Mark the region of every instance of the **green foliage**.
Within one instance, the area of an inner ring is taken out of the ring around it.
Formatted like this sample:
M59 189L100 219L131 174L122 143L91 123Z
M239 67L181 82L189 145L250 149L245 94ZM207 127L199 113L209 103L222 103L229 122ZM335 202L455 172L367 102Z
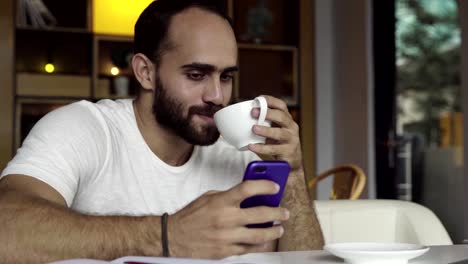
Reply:
M438 137L433 132L438 129L438 119L441 112L452 112L461 110L460 91L460 32L458 22L456 0L397 0L397 92L399 96L411 98L415 104L415 111L422 113L423 118L416 124L410 124L409 127L418 127L426 137L427 142L436 143ZM399 108L399 115L404 114Z

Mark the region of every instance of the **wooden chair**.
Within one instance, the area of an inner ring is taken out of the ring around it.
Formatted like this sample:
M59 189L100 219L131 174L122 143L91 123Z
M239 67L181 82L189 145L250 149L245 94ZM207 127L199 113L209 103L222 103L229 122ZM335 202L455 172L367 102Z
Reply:
M330 195L330 199L334 200L341 199L347 199L354 200L358 199L362 192L364 188L366 181L366 176L362 170L362 169L355 165L351 164L344 164L331 169L324 172L312 179L308 183L308 188L311 189L315 188L319 181L329 176L334 176L333 185Z

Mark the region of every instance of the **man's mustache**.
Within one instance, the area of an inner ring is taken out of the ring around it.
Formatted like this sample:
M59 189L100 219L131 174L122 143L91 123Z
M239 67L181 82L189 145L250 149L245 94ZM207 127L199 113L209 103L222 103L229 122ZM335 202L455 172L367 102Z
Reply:
M224 107L220 105L208 104L210 105L200 106L193 106L189 108L189 116L195 115L202 115L211 117L219 110L223 108Z

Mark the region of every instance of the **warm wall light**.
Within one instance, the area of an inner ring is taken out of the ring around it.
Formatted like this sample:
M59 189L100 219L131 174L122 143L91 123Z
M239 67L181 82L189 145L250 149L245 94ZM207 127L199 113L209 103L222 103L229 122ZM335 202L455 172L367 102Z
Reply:
M110 72L112 72L110 73L114 76L118 75L120 71L119 70L117 67L112 67Z
M48 73L53 73L55 71L55 67L52 63L48 63L44 66L44 70Z
M133 35L134 25L139 15L153 0L131 0L133 1L125 0L93 0L93 32L101 34Z

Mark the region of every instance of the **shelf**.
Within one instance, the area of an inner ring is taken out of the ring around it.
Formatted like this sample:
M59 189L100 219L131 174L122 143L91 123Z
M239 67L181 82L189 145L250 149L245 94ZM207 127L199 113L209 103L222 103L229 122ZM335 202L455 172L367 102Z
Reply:
M276 45L239 44L239 67L240 69L235 81L235 97L242 100L247 100L255 97L261 94L268 94L282 99L290 106L294 106L298 105L298 52L296 47Z
M133 37L125 36L108 35L102 34L95 34L95 40L98 41L103 41L122 42L127 42L132 44L133 42Z
M128 82L128 91L126 95L118 95L118 94L114 80L117 76L99 76L96 83L94 91L93 97L98 98L123 98L130 97L136 95L139 83L135 78L130 76L125 77L129 77Z
M44 65L52 62L55 66L55 73L91 75L92 64L92 34L79 34L67 32L21 29L16 31L16 72L44 72Z
M130 57L133 53L133 46L132 39L128 37L98 35L94 37L93 45L95 52L93 60L95 66L93 75L94 77L94 92L93 97L98 98L115 98L119 99L134 95L139 84L133 76ZM124 76L128 78L128 85L124 88L116 89L117 85L115 81L118 76ZM111 69L116 66L120 71L117 76L111 75Z
M122 73L122 71L117 75L116 76L109 74L100 74L99 73L98 78L108 79L112 79L118 76L125 76L129 78L133 78L134 76L132 72L127 72L129 71L125 70Z
M17 30L28 31L48 32L66 33L87 34L93 34L88 29L80 28L76 28L58 27L42 28L38 28L30 26L26 26L18 25L16 27Z
M124 96L110 95L111 96L99 97L94 97L94 101L97 101L105 99L117 100L120 99L132 99L136 97L133 95Z
M55 96L78 97L90 97L91 85L91 76L65 75L49 74L19 73L16 76L16 94L22 96Z
M130 61L125 58L132 55L133 49L133 42L120 38L101 38L103 37L95 39L94 46L96 51L95 64L97 67L97 75L108 75L112 67L116 66L121 70L128 72L132 70L131 69Z
M89 97L75 96L46 96L42 95L38 96L34 95L17 95L16 98L19 101L26 102L36 102L38 103L52 101L70 101L85 100L89 100L93 99Z

